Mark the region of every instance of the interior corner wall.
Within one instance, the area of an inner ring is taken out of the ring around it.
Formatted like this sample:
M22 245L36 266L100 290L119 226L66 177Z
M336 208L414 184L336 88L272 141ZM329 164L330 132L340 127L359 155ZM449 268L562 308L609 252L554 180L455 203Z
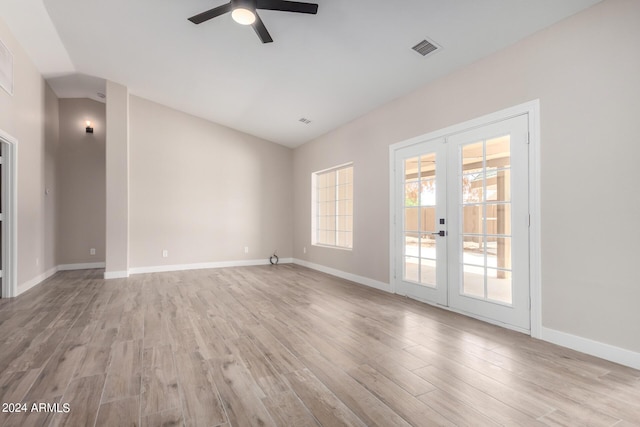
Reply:
M488 57L427 85L295 150L294 155L294 256L299 259L387 283L389 279L389 145L539 98L541 109L541 191L542 321L544 327L636 352L640 351L638 335L640 290L637 270L640 236L640 200L637 188L640 177L637 161L640 156L640 85L637 80L640 75L640 3L636 0L606 0ZM354 161L354 244L352 253L311 246L311 172L350 161Z
M18 264L17 279L19 290L37 283L55 268L56 262L52 240L54 238L50 228L55 219L55 203L49 200L55 194L45 195L45 188L53 183L55 172L51 169L52 165L51 152L46 150L49 143L55 148L56 140L55 127L47 127L44 123L54 123L57 119L57 110L54 105L56 96L47 89L45 81L20 45L11 33L4 22L0 19L0 38L13 54L14 64L14 92L12 96L0 88L0 129L18 140L17 163L18 182L17 207L17 216Z
M208 263L266 261L276 249L280 258L292 257L292 150L288 148L169 108L135 96L130 96L130 129L131 133L130 162L130 265L132 269ZM162 257L164 249L169 252L167 257Z
M94 263L101 263L105 261L106 207L106 171L105 148L106 135L105 104L87 98L59 99L59 118L60 116L58 159L58 195L59 199L58 238L59 265ZM91 120L94 133L86 133L86 120ZM95 255L90 254L91 248L95 249Z

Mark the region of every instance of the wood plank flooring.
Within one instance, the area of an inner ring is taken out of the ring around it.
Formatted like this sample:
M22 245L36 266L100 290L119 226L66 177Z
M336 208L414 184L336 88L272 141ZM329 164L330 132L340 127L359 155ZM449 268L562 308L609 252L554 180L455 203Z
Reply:
M517 426L640 426L640 372L407 299L368 288L298 266L280 265L137 275L127 279L103 281L101 270L60 272L41 285L12 300L0 300L0 402L27 404L27 413L0 412L1 426L382 426ZM30 411L32 403L60 404L60 412ZM71 411L63 413L65 402Z

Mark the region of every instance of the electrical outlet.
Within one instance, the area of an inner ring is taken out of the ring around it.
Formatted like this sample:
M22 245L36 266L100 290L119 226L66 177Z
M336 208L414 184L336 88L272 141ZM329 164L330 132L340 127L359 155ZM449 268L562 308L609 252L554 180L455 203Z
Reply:
M244 253L247 254L249 253L249 247L245 246L244 249Z
M167 251L166 249L162 251L162 257L167 258L168 256L168 249Z
M303 252L305 255L307 251L306 247L307 246L303 247Z
M36 258L35 263L36 261L36 266L39 266L39 258Z
M94 248L90 248L90 252L89 250L90 255L96 255L96 249Z

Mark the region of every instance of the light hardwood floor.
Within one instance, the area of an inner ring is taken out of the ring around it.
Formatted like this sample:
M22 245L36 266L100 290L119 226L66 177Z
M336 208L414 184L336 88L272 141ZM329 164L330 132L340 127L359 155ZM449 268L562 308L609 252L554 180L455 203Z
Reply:
M394 426L467 425L472 426L519 425L640 426L640 372L400 297L391 295L297 266L281 265L138 275L128 279L103 281L101 270L62 272L14 300L0 300L0 393L2 403L69 403L70 413L0 413L0 425L11 426L302 426Z

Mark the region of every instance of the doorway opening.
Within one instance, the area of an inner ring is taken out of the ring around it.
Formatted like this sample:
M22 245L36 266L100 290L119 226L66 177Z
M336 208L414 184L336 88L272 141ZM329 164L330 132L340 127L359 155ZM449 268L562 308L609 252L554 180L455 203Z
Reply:
M536 101L394 145L390 148L391 174L391 284L396 293L536 336L539 332L539 292L538 163L537 125L538 105Z
M17 176L16 172L17 158L17 140L0 129L0 255L0 264L1 298L13 297L17 295Z

